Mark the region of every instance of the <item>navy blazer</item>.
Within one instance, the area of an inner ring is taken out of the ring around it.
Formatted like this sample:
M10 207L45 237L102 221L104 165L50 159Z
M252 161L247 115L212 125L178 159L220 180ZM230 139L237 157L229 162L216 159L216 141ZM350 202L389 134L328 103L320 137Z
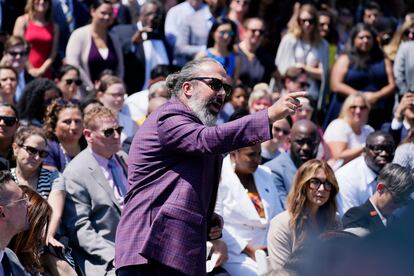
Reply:
M371 200L367 200L364 204L356 207L351 208L343 215L342 221L344 229L349 228L354 228L359 227L364 228L368 230L372 233L386 228L382 222L382 221L377 212L370 201Z
M26 275L26 273L24 268L15 254L11 249L7 248L5 248L3 258L1 262L5 273L10 273L10 275L15 276Z
M145 70L146 64L143 43L133 45L131 39L133 35L137 32L137 24L133 24L125 25L118 25L113 28L111 32L117 35L121 44L124 57L124 80L127 88L127 92L129 95L135 92L143 90L143 86L145 82ZM161 39L168 54L169 64L173 63L172 62L172 50L166 40L164 34L159 34L155 33L153 34L148 34L148 39Z

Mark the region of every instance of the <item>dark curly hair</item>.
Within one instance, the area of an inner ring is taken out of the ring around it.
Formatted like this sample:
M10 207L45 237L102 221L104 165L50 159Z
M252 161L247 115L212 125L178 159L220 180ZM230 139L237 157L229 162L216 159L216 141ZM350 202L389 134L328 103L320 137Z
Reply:
M25 119L29 121L36 119L40 122L42 122L46 109L47 103L44 98L47 91L52 90L56 91L59 96L63 94L53 81L45 78L37 78L27 84L24 89L22 97L18 103L17 108L19 112L21 119Z
M56 126L59 118L59 114L62 110L70 108L74 108L79 110L81 113L83 118L83 113L79 102L75 100L70 101L66 101L61 98L58 98L54 100L53 99L52 103L48 105L44 118L44 127L43 125L44 132L47 138L54 141L58 142L58 140L55 134Z

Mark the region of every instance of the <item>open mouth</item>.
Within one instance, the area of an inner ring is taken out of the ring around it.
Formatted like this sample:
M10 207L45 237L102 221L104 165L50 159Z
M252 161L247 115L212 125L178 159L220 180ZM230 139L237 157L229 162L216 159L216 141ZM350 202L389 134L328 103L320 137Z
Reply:
M210 101L208 105L210 109L213 113L218 114L220 111L223 105L223 101L217 100L219 99L213 99L215 100Z

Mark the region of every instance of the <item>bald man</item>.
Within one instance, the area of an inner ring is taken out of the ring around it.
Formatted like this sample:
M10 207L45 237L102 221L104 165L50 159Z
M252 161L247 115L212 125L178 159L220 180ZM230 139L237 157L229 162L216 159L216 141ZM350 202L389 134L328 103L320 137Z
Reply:
M295 174L298 168L304 163L309 160L316 158L318 148L320 141L316 125L311 120L298 120L292 127L290 140L291 144L289 153L282 153L272 160L264 164L271 169L273 176L273 181L278 191L280 200L283 207L285 209L286 198L289 191Z

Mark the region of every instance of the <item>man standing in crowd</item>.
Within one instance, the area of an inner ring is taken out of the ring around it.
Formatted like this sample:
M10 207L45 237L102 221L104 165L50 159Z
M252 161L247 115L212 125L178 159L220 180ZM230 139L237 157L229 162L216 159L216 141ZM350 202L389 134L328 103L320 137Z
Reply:
M402 207L408 203L411 199L411 194L414 190L414 180L411 173L408 169L397 164L389 163L381 171L378 177L375 193L362 205L355 207L349 209L342 218L343 226L345 228L361 227L367 229L371 233L383 229L388 226L388 221L393 212L398 208Z
M149 84L151 70L161 64L170 64L172 59L172 53L162 32L162 27L161 23L162 15L161 5L159 1L153 0L145 2L140 8L138 22L130 25L121 25L114 28L112 32L118 36L123 49L125 73L124 79L127 89L128 94L148 88Z
M28 226L28 219L27 215L28 211L29 203L27 196L22 191L15 182L10 172L6 171L0 171L0 275L11 276L17 276L26 275L25 270L14 253L6 247L9 243L13 236L22 231L26 230Z
M320 142L317 127L311 120L300 120L293 124L291 131L290 153L282 153L272 160L264 164L266 166L270 168L272 172L274 184L278 191L280 201L284 209L286 208L286 199L292 184L294 176L298 168L304 163L309 160L316 158L319 144Z
M129 189L116 237L116 263L118 275L180 275L185 274L206 275L206 238L217 239L221 234L222 221L213 213L222 161L222 154L243 147L258 144L271 138L269 124L294 112L299 106L297 97L304 96L307 92L298 92L285 95L281 99L268 109L219 126L214 126L218 114L224 103L225 98L231 91L231 86L226 83L227 75L222 65L211 59L206 58L187 63L180 72L168 76L167 85L173 96L171 100L150 115L134 137L130 152L129 175Z
M395 144L391 135L382 131L377 131L372 133L367 137L363 155L351 161L336 171L335 175L340 189L337 197L338 211L341 216L350 208L364 204L367 199L375 192L377 184L377 177L382 168L387 164L392 162L395 150Z
M63 174L67 195L65 206L63 222L68 230L73 257L84 275L115 275L113 264L115 253L115 233L119 221L127 186L126 159L126 154L120 151L120 135L123 129L118 124L116 115L110 110L101 106L96 106L85 114L84 123L84 135L89 146L76 156L69 164Z

